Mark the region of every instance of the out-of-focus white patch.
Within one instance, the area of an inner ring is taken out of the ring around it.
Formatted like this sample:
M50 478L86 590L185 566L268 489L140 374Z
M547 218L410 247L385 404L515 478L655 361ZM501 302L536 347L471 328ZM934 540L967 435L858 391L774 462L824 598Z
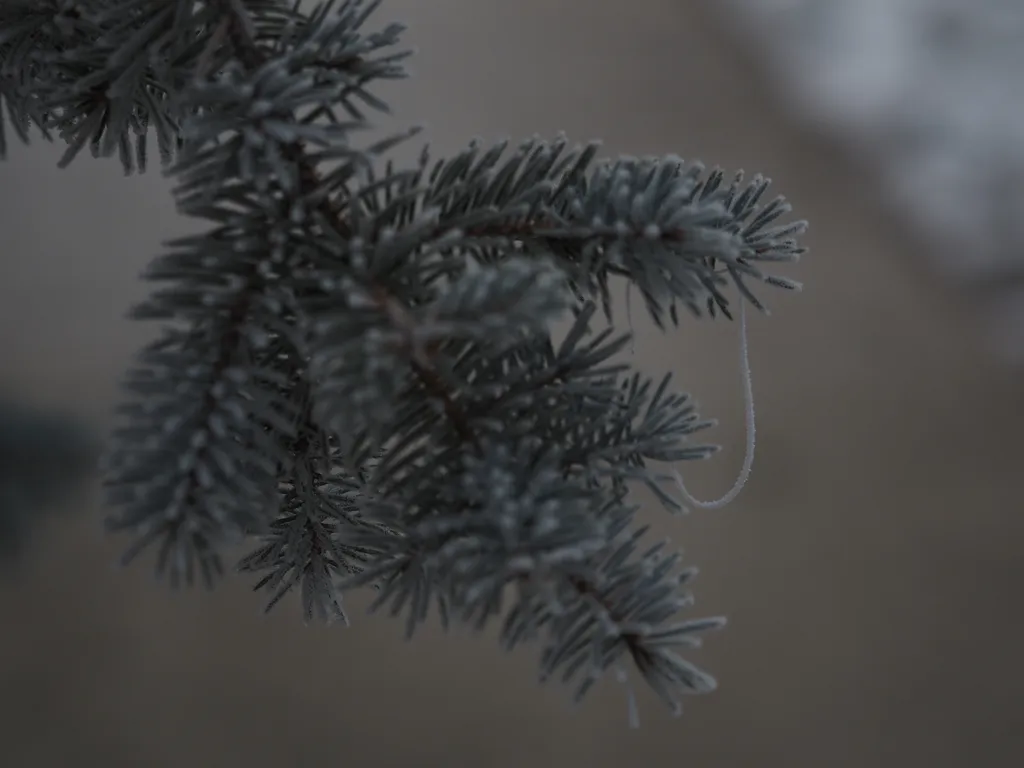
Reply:
M889 200L925 239L932 262L948 276L983 285L1019 282L1022 288L1013 299L1001 292L991 310L995 340L1015 358L1024 361L1024 0L713 0L716 7L757 47L762 49L780 84L779 95L815 124L843 138L876 167Z

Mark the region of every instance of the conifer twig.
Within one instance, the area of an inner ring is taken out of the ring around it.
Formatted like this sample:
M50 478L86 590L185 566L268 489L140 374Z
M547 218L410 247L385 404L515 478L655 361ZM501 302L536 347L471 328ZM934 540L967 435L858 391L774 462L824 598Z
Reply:
M346 620L341 595L363 585L378 590L374 608L404 614L409 635L435 607L444 622L501 623L502 644L541 643L541 677L559 676L582 696L605 672L629 665L675 710L680 694L711 691L715 680L678 655L722 619L679 620L693 573L662 543L642 549L631 491L645 485L669 512L683 509L661 486L673 478L656 467L709 457L716 447L690 442L707 427L689 396L639 372L620 357L630 339L613 328L610 281L637 288L653 321L662 330L681 324L681 308L695 318L732 317L729 292L763 310L749 284L795 289L798 284L764 270L773 262L798 260L804 222L775 223L791 209L781 197L761 205L769 180L734 176L676 157L597 159L597 142L569 150L565 137L483 148L480 142L432 166L426 149L411 169L376 161L416 129L356 149L350 137L369 125L362 108L388 109L369 89L378 80L402 77L399 25L362 31L377 2L321 2L307 14L283 0L15 0L0 7L0 95L16 133L26 142L31 124L68 143L62 166L88 145L96 156L118 155L126 172L146 169L146 136L152 127L181 213L204 221L207 231L173 240L143 276L158 286L130 317L166 323L125 379L125 397L104 468L111 507L109 529L133 534L124 562L154 546L158 572L177 584L218 578L225 543L242 537L256 544L237 569L260 574L255 589L268 592L268 610L293 589L300 592L305 619ZM568 314L573 322L557 343L551 327ZM591 322L600 308L612 327L596 332Z

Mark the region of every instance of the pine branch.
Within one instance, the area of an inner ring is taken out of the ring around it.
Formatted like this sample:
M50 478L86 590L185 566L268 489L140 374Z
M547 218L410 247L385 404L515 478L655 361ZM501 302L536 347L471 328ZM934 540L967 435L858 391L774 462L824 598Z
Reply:
M709 691L715 682L675 653L722 621L675 619L690 600L681 590L694 574L657 545L641 553L630 491L644 484L669 511L680 511L656 465L707 458L716 448L690 441L708 426L688 396L617 361L629 337L591 327L599 308L612 325L611 279L637 287L656 326L680 325L682 307L694 318L731 316L729 290L763 310L750 285L799 286L766 270L771 263L798 259L803 222L776 224L790 209L781 197L761 206L768 179L733 177L672 157L596 161L597 143L570 149L565 138L483 148L478 141L451 159L432 163L427 149L408 170L378 160L415 130L357 148L351 138L370 125L362 108L388 110L370 88L378 80L403 77L399 24L371 34L362 31L377 3L322 3L308 15L278 0L94 0L82 2L14 2L0 9L0 94L21 139L32 123L66 141L65 165L88 143L98 156L118 153L126 172L145 169L146 134L152 125L180 212L208 223L208 231L172 241L144 275L160 285L131 315L166 323L125 381L128 394L105 469L113 510L107 525L135 536L125 561L156 544L158 571L174 583L215 582L227 543L252 538L258 545L237 567L255 573L272 606L293 588L300 590L306 619L346 620L341 595L363 585L379 589L376 605L404 615L410 635L435 605L443 618L481 626L501 618L504 645L541 641L543 678L557 674L583 695L600 676L627 661L675 709L679 693ZM556 345L550 328L568 313L574 318L567 336Z

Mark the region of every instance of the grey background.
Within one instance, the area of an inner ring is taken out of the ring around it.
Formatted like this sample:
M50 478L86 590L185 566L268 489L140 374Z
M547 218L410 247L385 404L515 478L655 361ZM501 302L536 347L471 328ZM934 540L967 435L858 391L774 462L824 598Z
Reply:
M443 636L432 626L406 645L399 622L362 615L363 597L352 597L353 628L303 627L294 601L265 617L246 580L232 577L213 593L171 593L140 566L124 572L111 567L124 542L102 537L95 493L40 531L29 557L0 583L0 742L5 766L210 766L541 766L1013 766L1024 756L1020 605L1022 509L1020 374L1002 368L977 346L966 301L930 279L913 258L915 247L881 210L870 182L826 140L794 129L774 104L752 64L693 1L635 0L628 4L582 0L390 0L376 18L408 20L417 77L387 91L400 122L427 121L437 151L447 153L474 135L602 137L609 153L673 153L767 174L811 224L809 258L794 272L808 286L801 295L766 294L775 312L751 323L753 374L759 415L759 454L747 492L726 509L658 523L703 571L695 587L700 615L726 613L731 621L696 657L721 679L718 693L690 701L682 719L670 719L647 693L640 696L643 728L628 731L623 689L609 682L574 712L562 688L537 686L533 656L498 652L492 634ZM158 173L124 179L115 160L82 159L66 172L55 169L56 147L15 147L1 171L0 329L6 389L39 404L71 405L101 426L115 398L114 381L150 329L120 319L130 302L145 293L135 276L166 238L185 232ZM704 498L724 492L741 462L743 431L735 326L700 324L666 336L652 331L636 312L636 361L655 373L671 366L708 414L722 418L713 438L728 448L711 461L683 469Z

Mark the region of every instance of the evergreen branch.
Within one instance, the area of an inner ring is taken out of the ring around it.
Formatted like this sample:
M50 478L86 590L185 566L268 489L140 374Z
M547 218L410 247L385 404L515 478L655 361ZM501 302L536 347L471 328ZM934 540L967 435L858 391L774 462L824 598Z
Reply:
M96 154L119 153L126 172L145 166L145 133L153 124L180 212L211 223L208 232L172 241L144 275L161 284L131 315L168 323L125 382L129 395L107 465L112 528L135 534L126 558L158 543L158 573L189 584L197 563L207 584L222 570L220 553L226 541L254 536L258 547L239 563L269 595L268 610L292 589L300 589L305 618L344 619L342 592L366 584L380 589L376 606L404 613L409 634L436 604L443 619L482 625L504 614L503 643L542 640L542 677L557 675L583 692L626 659L673 708L677 693L710 690L715 682L674 653L722 621L674 619L690 599L678 592L695 571L675 572L679 556L637 551L636 507L625 503L635 483L646 485L669 511L681 510L654 465L707 458L716 448L689 442L706 427L689 397L616 361L629 337L590 327L599 304L611 322L610 280L617 277L638 288L656 325L679 324L680 305L696 317L730 315L729 288L762 310L748 282L793 289L797 284L767 272L769 262L797 260L804 223L775 224L790 209L782 198L760 206L769 182L758 175L749 183L674 157L595 161L597 143L568 150L566 138L482 149L479 143L431 166L426 148L412 169L374 162L415 130L357 148L350 138L369 125L361 107L388 109L367 87L374 81L402 77L399 24L368 34L361 30L378 2L324 2L307 15L280 0L94 0L78 4L49 0L0 8L0 94L23 141L30 121L66 140L65 165L88 143ZM549 329L569 311L575 320L557 346ZM138 136L134 159L127 138Z

